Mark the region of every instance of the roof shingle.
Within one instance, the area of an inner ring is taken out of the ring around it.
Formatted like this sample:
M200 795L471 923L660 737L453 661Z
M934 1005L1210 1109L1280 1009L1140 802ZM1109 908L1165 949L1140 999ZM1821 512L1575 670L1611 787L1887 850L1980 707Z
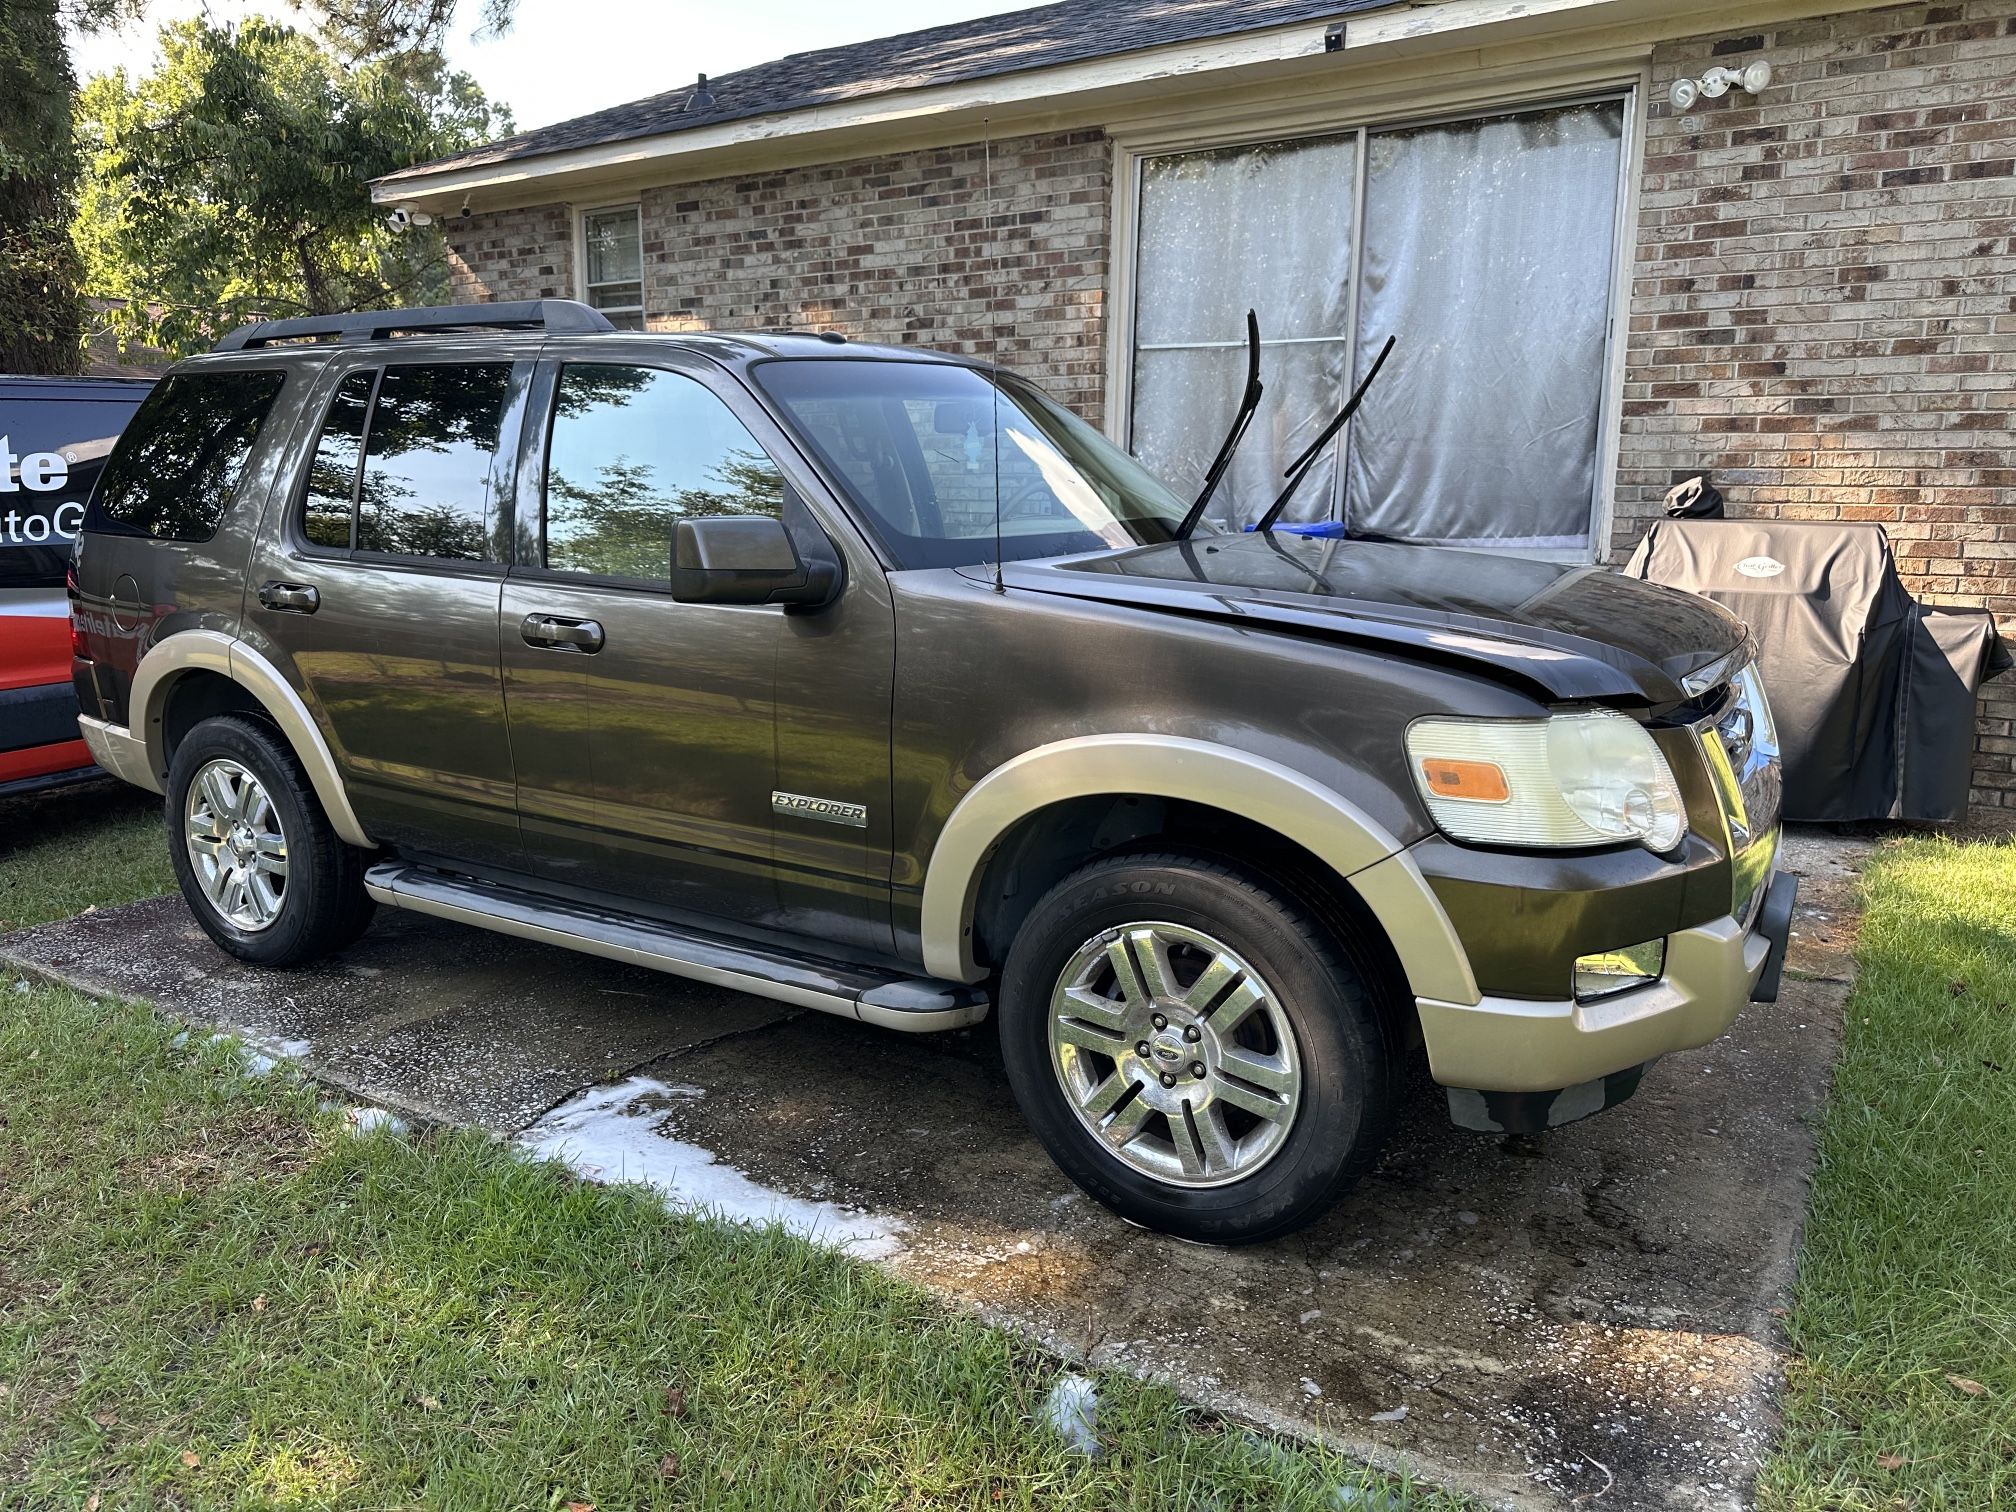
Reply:
M708 80L717 105L689 115L684 110L692 85L534 130L386 175L380 182L500 163L886 93L983 78L1377 8L1394 0L1067 0L1057 3L786 57ZM691 59L696 75L704 59Z

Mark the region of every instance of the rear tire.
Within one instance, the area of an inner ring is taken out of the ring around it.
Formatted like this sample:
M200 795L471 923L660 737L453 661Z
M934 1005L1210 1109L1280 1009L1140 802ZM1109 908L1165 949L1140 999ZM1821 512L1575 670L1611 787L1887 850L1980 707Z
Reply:
M1001 983L999 1025L1010 1083L1028 1121L1056 1162L1081 1188L1125 1219L1197 1242L1237 1245L1279 1237L1316 1220L1374 1163L1391 1126L1398 1078L1369 988L1330 932L1299 902L1257 877L1215 860L1173 853L1118 856L1094 863L1062 881L1037 904L1011 945Z
M225 952L252 964L285 968L317 959L352 943L372 917L374 906L363 885L365 854L337 839L299 763L278 735L261 721L241 715L220 715L201 721L180 741L170 766L165 807L172 862L185 899L205 931Z

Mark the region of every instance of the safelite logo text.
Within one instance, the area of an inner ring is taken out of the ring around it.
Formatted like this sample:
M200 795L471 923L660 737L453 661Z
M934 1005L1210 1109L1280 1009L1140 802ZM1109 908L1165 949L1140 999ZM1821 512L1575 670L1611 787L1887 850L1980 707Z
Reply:
M0 547L57 543L73 541L81 525L83 506L80 501L64 501L42 511L18 509L12 500L3 500L0 509ZM43 451L16 456L9 437L0 434L0 494L44 494L62 491L69 482L69 461L60 453Z

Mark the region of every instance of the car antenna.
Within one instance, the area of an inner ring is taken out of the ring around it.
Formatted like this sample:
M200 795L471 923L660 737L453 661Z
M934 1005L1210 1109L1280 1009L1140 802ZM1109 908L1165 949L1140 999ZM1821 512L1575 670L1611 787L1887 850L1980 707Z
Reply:
M1246 318L1248 358L1246 381L1238 409L1216 456L1207 471L1200 492L1175 530L1175 540L1187 539L1200 521L1208 504L1228 470L1234 454L1260 403L1264 390L1260 377L1260 341L1256 310L1249 309Z
M1288 502L1308 473L1321 450L1353 415L1395 344L1396 338L1389 336L1375 360L1344 406L1309 446L1286 470L1287 483L1267 511L1252 529L1261 533L1270 532Z

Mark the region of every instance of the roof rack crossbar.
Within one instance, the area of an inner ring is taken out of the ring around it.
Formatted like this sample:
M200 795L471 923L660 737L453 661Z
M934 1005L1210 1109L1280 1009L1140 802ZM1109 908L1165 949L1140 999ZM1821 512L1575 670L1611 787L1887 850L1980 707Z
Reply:
M550 334L586 334L615 330L604 314L577 300L542 299L524 301L318 315L249 323L229 333L212 348L217 353L258 348L280 342L318 340L355 344L389 339L395 332L438 332L464 329L505 328L538 330Z

